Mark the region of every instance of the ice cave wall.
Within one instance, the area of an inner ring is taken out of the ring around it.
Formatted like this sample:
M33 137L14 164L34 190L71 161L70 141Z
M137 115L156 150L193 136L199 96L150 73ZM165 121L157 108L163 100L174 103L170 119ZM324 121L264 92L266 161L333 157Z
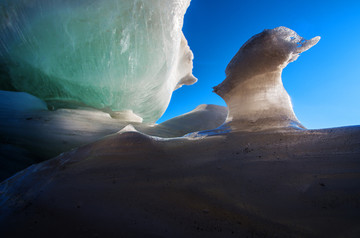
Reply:
M173 91L185 84L189 85L197 81L192 74L192 63L193 55L182 32L183 18L191 0L109 0L105 1L85 0L74 1L70 0L0 0L0 90L25 91L46 101L51 108L88 106L107 111L116 111L131 110L147 122L155 122L164 112L168 105Z

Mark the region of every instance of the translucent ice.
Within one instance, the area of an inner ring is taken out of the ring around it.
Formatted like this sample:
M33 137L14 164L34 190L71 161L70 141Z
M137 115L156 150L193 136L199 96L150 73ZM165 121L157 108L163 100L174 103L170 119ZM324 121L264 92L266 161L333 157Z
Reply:
M226 68L226 79L213 90L225 100L229 108L229 113L226 124L231 125L232 129L249 130L260 130L272 128L289 127L294 126L299 127L303 127L295 116L290 98L283 86L281 77L282 71L289 63L294 61L298 58L299 54L307 50L316 44L320 39L320 37L315 37L309 40L305 40L292 30L285 27L278 27L274 29L265 30L249 39L240 49Z
M0 89L5 90L25 91L44 100L55 107L89 106L107 111L123 111L130 110L147 122L154 122L161 116L167 107L173 90L184 84L188 85L197 81L192 75L192 63L193 55L181 30L184 14L191 0L108 0L104 1L84 0L0 0Z

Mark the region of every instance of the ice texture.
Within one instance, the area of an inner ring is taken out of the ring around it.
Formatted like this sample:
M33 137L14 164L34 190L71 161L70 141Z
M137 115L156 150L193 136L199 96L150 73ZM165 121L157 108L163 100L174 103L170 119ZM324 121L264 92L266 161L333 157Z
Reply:
M0 0L0 89L27 92L44 100L53 108L86 106L108 111L131 111L146 122L154 122L162 115L167 107L173 91L184 84L189 85L197 81L192 74L192 63L193 55L182 32L183 17L191 0L108 0L104 1L84 0Z
M320 37L315 37L307 41L291 29L284 27L277 27L277 28L265 30L249 39L240 49L227 66L226 71L226 79L213 90L225 100L229 108L229 113L226 125L235 130L251 130L249 131L277 128L295 127L304 128L297 119L293 110L291 100L283 85L281 76L283 70L289 63L294 61L298 58L299 54L307 50L316 44L320 39Z

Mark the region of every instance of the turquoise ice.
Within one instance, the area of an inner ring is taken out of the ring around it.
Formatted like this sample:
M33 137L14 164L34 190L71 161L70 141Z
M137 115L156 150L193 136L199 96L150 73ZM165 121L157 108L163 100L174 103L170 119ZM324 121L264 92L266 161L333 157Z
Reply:
M46 101L50 108L63 107L92 107L107 111L118 111L131 110L147 122L154 122L163 114L169 103L173 90L184 84L191 84L197 81L192 75L192 63L193 55L182 32L183 17L191 0L76 0L0 0L0 89L27 92Z

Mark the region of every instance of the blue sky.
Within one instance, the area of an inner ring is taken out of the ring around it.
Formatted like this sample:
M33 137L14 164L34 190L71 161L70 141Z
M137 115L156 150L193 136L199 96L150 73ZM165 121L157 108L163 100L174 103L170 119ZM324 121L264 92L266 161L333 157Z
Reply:
M293 29L301 36L307 39L317 36L321 36L320 42L308 51L303 53L298 60L288 65L283 72L283 82L286 89L291 96L295 112L299 120L308 128L325 128L352 125L360 125L360 1L315 1L276 1L254 0L250 1L230 0L193 0L185 16L183 31L195 56L193 73L199 80L195 85L185 86L175 91L167 110L158 123L194 109L198 104L210 104L225 105L224 101L212 91L212 87L222 82L225 77L224 71L228 63L247 39L263 30L283 26Z

